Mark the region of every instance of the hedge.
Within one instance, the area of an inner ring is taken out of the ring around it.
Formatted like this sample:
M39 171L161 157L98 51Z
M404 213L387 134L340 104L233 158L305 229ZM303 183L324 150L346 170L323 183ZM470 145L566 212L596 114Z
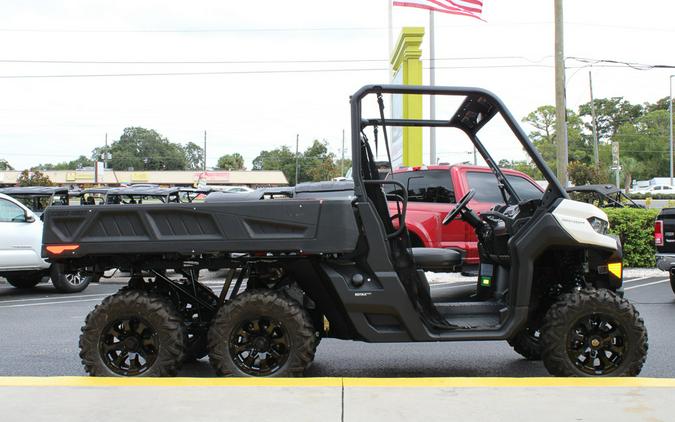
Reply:
M655 265L654 227L654 221L659 212L659 209L639 209L625 207L627 208L605 208L602 210L608 214L610 226L610 232L619 236L623 246L623 260L625 266L630 267L654 267Z
M627 196L633 200L638 199L643 200L648 198L657 199L675 199L675 194L652 193L629 193Z

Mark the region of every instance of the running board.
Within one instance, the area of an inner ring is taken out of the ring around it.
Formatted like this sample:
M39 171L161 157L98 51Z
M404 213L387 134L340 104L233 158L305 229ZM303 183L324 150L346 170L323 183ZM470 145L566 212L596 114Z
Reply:
M500 303L489 301L485 302L459 302L435 303L436 308L448 324L464 328L491 327L497 327L504 321L508 311L508 307Z

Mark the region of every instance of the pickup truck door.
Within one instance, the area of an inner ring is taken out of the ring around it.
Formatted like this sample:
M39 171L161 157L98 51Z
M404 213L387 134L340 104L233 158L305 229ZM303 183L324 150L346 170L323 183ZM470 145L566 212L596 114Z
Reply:
M4 198L0 198L0 270L40 269L48 267L41 255L42 223L36 219L32 222L25 222L25 212L34 217L31 212Z

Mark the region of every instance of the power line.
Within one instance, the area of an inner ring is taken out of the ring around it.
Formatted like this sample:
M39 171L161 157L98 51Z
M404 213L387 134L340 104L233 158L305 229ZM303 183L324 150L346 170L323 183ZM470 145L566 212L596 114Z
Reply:
M154 64L166 65L203 64L287 64L328 63L351 63L374 62L388 62L389 59L384 58L382 59L328 59L298 60L172 60L164 61L160 60L154 61L121 60L68 60L60 59L56 60L48 59L0 59L0 63L50 64L118 64L123 65L130 64L134 65L141 64L145 65ZM454 61L495 60L523 60L533 63L539 63L552 56L547 56L534 60L524 56L475 56L473 57L457 57L435 58L436 61ZM425 58L420 60L425 61L430 60Z
M23 79L46 78L85 78L108 77L134 77L157 76L185 76L208 75L263 74L325 73L344 72L385 71L390 71L390 68L335 68L333 69L309 69L269 70L226 71L209 71L175 72L139 73L118 73L96 74L57 74L35 75L0 75L0 79ZM483 69L506 68L551 68L551 65L533 64L513 64L509 65L491 65L469 66L436 66L435 69ZM609 65L599 65L595 67L620 67Z
M37 33L143 33L157 34L168 33L243 33L248 32L252 33L269 32L338 32L361 31L387 31L388 27L373 26L371 27L307 27L285 28L281 27L277 28L200 28L170 29L76 29L50 28L0 28L0 32ZM544 25L552 23L550 22L507 22L499 23L491 23L492 27L499 26ZM450 28L471 27L472 25L466 24L461 25L449 25L437 26L437 28Z
M175 28L163 29L99 29L29 28L14 28L8 27L0 28L0 32L27 33L129 33L153 34L174 33L243 33L248 32L252 33L263 32L334 32L365 31L387 31L388 27L382 26L364 27L322 27L274 28L189 28L179 29ZM675 32L674 28L647 27L620 25L615 25L566 21L566 25L585 26L624 30L637 30L661 32ZM533 21L531 22L491 22L490 27L517 26L524 26L551 25L553 21ZM457 25L437 25L436 28L459 28L475 26L470 24L461 24Z
M594 67L597 64L605 64L625 66L629 67L636 70L668 69L674 69L675 65L653 64L648 64L633 62L622 61L611 59L597 59L578 57L571 56L566 58L568 59L578 61L583 63L587 63Z

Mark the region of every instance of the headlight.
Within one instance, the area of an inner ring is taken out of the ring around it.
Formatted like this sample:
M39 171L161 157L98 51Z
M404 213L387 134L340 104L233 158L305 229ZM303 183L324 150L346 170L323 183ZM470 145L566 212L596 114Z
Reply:
M589 217L588 220L593 229L598 233L604 235L606 235L608 230L609 224L608 222L604 220L597 217Z

